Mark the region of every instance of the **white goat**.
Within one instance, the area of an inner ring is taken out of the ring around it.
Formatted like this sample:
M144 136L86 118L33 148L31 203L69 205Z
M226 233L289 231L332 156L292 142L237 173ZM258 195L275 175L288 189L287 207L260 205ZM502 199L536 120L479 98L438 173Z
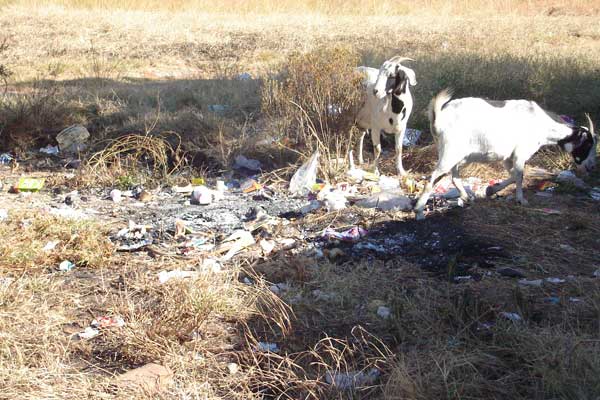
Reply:
M379 70L367 67L358 67L358 71L365 75L364 85L366 92L365 102L358 113L356 121L358 126L362 131L359 142L358 155L359 164L363 164L363 142L366 132L370 129L374 152L374 164L376 169L381 152L380 136L382 132L395 134L396 164L398 174L407 175L402 165L402 146L407 122L413 107L413 99L408 85L416 85L416 78L413 70L402 65L401 62L413 59L396 56L384 62Z
M431 131L436 139L438 150L438 163L414 208L418 219L423 219L423 209L436 183L447 173L452 172L452 181L458 190L463 201L470 200L459 177L459 167L469 162L484 162L503 161L505 168L512 174L507 180L487 188L486 195L490 196L503 189L510 184L516 183L516 201L524 206L528 202L523 198L522 185L524 166L529 159L542 145L558 145L571 154L580 169L588 171L595 167L596 159L596 140L592 121L586 113L589 127L569 125L557 115L544 110L536 102L523 100L492 101L479 98L467 98L451 100L452 92L446 89L432 99L429 106L429 116Z

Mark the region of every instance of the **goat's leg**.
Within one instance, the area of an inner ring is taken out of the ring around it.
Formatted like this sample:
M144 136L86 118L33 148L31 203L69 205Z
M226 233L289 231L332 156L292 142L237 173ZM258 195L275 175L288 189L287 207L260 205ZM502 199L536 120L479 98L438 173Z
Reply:
M358 161L359 165L362 165L364 163L363 152L363 144L364 138L367 132L367 130L362 130L361 135L359 140L358 151Z
M403 128L395 134L395 142L396 162L396 166L398 175L402 176L406 176L407 174L403 167L402 160L403 141L405 132L405 128Z
M514 167L514 162L510 159L504 160L504 165L510 174L509 178L503 181L492 186L488 186L486 189L486 197L490 197L498 192L502 190L509 185L515 182Z
M460 198L463 202L467 202L471 200L471 198L466 191L463 184L461 179L460 178L459 172L458 165L456 165L451 169L452 175L452 181L455 187L456 187L460 194Z
M381 145L380 141L381 137L381 129L377 128L372 128L371 131L371 137L373 145L374 154L374 158L373 163L375 172L377 173L378 169L378 163L381 153Z
M423 210L430 196L433 191L434 185L449 172L450 168L445 168L443 169L438 166L433 172L423 191L421 195L414 206L414 210L416 214L416 219L419 220L424 219Z
M513 177L516 183L516 201L522 205L528 205L528 201L523 197L522 184L523 180L524 164L523 162L518 162L518 161L514 163L513 173Z

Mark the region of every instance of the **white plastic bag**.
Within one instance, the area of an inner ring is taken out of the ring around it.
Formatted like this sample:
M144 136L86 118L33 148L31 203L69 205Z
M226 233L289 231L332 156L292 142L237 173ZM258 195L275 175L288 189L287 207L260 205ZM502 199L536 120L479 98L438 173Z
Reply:
M313 186L316 182L316 176L318 164L319 151L317 150L294 174L290 180L289 191L293 194L304 195L308 194Z

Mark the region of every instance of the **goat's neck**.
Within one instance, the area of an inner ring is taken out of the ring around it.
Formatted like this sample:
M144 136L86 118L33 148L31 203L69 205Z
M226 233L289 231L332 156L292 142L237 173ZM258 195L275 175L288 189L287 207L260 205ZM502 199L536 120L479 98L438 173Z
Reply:
M568 137L573 134L574 127L565 124L559 123L555 123L548 132L548 134L545 139L545 145L556 145L560 141Z

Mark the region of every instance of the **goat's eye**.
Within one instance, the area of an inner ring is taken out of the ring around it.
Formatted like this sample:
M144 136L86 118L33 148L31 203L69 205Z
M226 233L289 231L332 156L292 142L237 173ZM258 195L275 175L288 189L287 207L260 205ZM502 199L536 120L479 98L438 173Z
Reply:
M581 160L581 158L577 156L576 155L575 160L576 162L580 162Z

